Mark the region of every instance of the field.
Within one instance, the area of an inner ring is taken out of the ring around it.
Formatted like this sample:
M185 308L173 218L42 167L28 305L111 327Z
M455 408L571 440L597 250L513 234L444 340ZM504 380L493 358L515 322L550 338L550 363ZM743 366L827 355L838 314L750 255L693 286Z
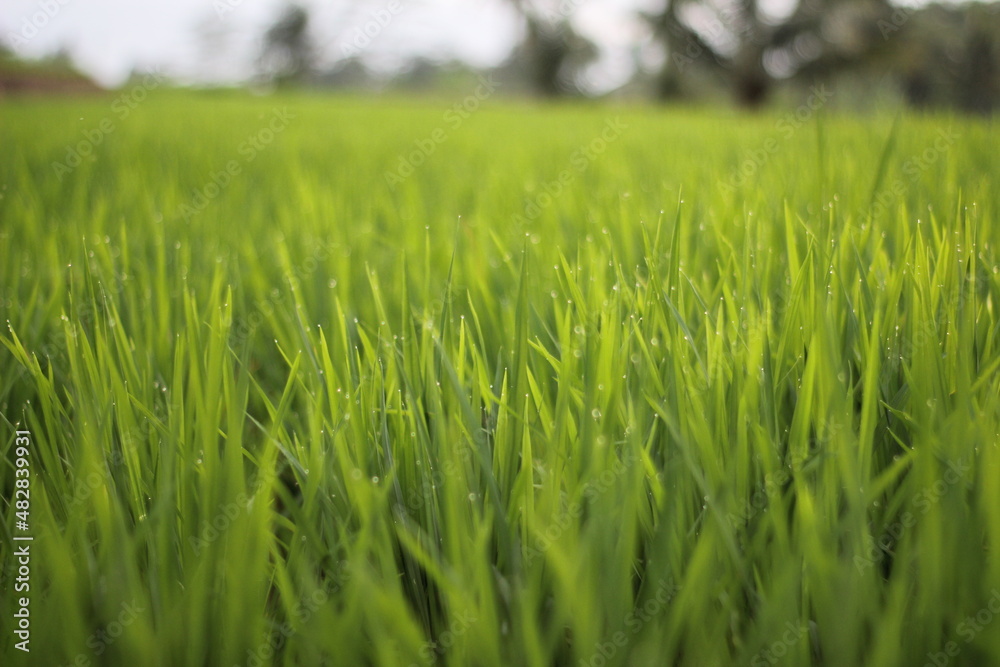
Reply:
M946 116L850 118L813 96L796 109L752 116L716 111L499 102L193 94L132 89L119 99L7 100L0 108L0 309L9 326L0 334L3 665L575 665L880 665L1000 665L1000 227L1000 155L994 123Z

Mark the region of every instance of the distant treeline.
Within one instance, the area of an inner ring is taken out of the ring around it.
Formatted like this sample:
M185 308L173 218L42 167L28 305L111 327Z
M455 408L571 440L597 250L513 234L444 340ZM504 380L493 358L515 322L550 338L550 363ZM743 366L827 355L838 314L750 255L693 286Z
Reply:
M885 0L798 0L783 17L769 16L756 0L660 0L659 7L636 14L631 77L609 89L593 83L593 70L602 57L601 46L577 30L574 17L583 0L507 0L522 21L521 39L504 63L482 71L460 62L441 62L416 56L402 70L390 75L368 68L369 46L384 37L381 33L395 21L403 20L401 0L390 0L363 24L341 29L334 61L317 44L331 44L329 27L319 28L304 5L288 4L262 34L254 84L269 86L303 86L355 90L397 90L455 93L474 88L483 75L498 82L498 94L552 98L606 95L671 102L701 103L724 100L750 110L792 95L803 98L819 84L836 90L834 104L862 107L888 103L928 109L947 108L988 115L1000 108L1000 1L902 7ZM26 68L0 49L0 93L22 90L73 90L90 85L73 71L65 54L42 66Z
M663 0L658 10L641 12L634 51L634 76L611 94L675 101L729 98L741 107L754 108L767 103L787 88L807 89L818 83L832 82L862 104L875 91L921 108L948 107L983 114L994 112L1000 102L1000 2L953 5L932 4L917 8L897 6L885 0L801 0L783 17L770 16L753 0ZM391 3L378 21L355 30L356 34L334 66L317 67L308 10L292 4L266 32L260 63L261 78L273 82L349 87L399 87L430 90L454 87L482 74L458 63L441 64L419 58L392 79L372 74L365 66L363 47L396 18L398 3ZM588 86L588 70L600 57L600 47L575 28L573 17L582 0L508 0L524 23L523 37L506 62L487 73L502 81L501 91L552 97L592 95L595 91Z

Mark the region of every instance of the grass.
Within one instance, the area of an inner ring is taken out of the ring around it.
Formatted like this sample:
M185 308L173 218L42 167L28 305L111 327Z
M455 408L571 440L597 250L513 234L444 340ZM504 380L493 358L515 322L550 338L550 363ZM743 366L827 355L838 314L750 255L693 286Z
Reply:
M1000 569L995 552L1000 536L1000 270L997 255L1000 164L992 121L917 116L854 119L818 111L745 117L720 112L489 104L467 116L444 116L454 102L152 94L122 115L110 100L6 101L0 108L0 304L9 326L0 338L3 627L15 614L15 429L30 429L31 653L18 652L11 630L0 637L4 665L847 665L1000 664ZM390 185L386 177L418 150L412 175ZM81 141L94 143L77 168L64 163Z

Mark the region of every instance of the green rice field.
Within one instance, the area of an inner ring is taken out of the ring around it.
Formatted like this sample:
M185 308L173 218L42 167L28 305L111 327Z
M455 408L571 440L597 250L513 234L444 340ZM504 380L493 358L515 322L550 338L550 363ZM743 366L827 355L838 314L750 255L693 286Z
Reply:
M790 109L753 115L718 110L496 101L486 83L455 100L166 92L153 81L107 97L10 99L0 103L0 418L0 664L57 666L543 666L1000 665L1000 141L993 121L947 116L849 116L815 92Z

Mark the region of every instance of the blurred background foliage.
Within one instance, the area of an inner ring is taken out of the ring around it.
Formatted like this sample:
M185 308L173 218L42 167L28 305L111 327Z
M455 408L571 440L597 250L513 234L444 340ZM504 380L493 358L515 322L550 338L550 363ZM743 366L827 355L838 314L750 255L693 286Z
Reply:
M728 103L747 110L800 98L816 84L834 89L836 104L858 110L897 105L923 109L950 108L974 114L991 114L1000 102L1000 3L898 5L886 0L793 0L785 4L762 0L653 0L636 8L628 77L608 90L593 86L591 72L602 53L602 45L579 29L576 17L584 0L505 0L521 27L505 61L488 68L434 54L412 54L391 70L373 66L365 46L404 9L399 0L372 6L371 21L357 25L357 12L347 11L340 27L314 21L315 10L300 4L285 4L255 38L253 75L237 84L265 90L289 86L369 92L404 91L411 93L462 94L484 74L498 80L502 95L548 98L608 98L701 104ZM0 40L0 94L22 91L84 91L97 87L76 71L64 51L43 60L24 61ZM230 26L211 15L192 31L206 55L226 59ZM339 35L348 35L348 41L332 54L323 48Z

